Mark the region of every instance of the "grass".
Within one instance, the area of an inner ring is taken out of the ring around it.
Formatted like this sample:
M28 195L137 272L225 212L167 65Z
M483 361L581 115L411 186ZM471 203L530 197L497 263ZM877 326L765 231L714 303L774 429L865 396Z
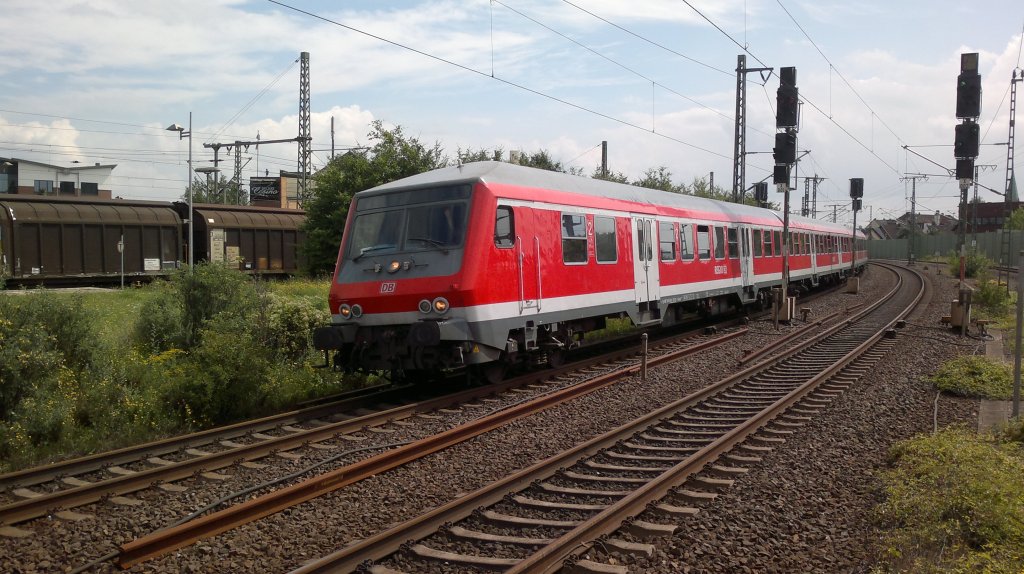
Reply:
M1009 399L1012 393L1012 371L1009 365L1002 362L989 359L983 356L969 355L955 358L942 364L931 380L938 389L961 397L1001 400Z
M1019 440L1021 433L1019 428L1000 436L980 436L966 429L946 429L934 435L917 437L897 445L891 452L891 468L884 473L886 499L877 509L877 518L882 530L883 555L875 572L949 573L968 572L1019 574L1024 563L1024 450Z
M110 449L292 408L299 401L338 392L361 381L341 380L340 374L312 367L323 360L308 344L312 327L330 320L327 311L328 280L304 280L257 283L222 268L198 267L194 277L176 276L168 282L121 290L74 292L43 289L26 293L0 293L0 473L52 460ZM193 338L185 337L191 323L199 325Z

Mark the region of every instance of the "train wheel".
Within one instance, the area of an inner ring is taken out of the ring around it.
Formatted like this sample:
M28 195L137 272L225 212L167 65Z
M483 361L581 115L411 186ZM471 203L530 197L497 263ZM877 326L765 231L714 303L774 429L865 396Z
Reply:
M475 365L469 368L471 382L478 382L484 384L496 384L504 380L508 370L508 365L501 361L493 361L480 365Z
M565 351L561 349L553 349L546 352L548 365L552 368L558 368L565 364Z

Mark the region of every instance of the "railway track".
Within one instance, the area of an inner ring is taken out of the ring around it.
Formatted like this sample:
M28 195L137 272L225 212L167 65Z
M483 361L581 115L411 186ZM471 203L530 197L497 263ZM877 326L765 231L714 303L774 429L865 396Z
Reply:
M297 569L294 573L341 572L363 569L374 573L495 569L511 572L551 572L569 563L581 571L622 572L626 569L575 557L591 549L595 540L619 531L620 535L602 539L601 546L621 552L645 552L643 545L622 538L642 539L670 534L681 518L697 512L697 507L742 475L766 453L851 385L895 344L895 338L884 338L899 318L905 316L923 296L925 283L916 272L885 266L900 277L899 285L883 300L802 343L630 423L418 517Z
M139 501L125 496L151 486L175 493L186 489L174 482L199 476L211 480L224 480L222 470L237 465L259 468L273 458L293 460L310 450L329 451L364 440L356 433L459 405L485 400L493 401L504 393L513 393L507 402L521 401L523 397L512 390L531 388L531 394L542 394L574 383L566 380L567 375L585 369L598 374L632 362L641 348L635 344L623 347L620 343L615 349L558 368L531 373L493 385L469 389L419 401L409 399L424 391L406 386L380 386L344 394L330 402L291 412L50 465L0 475L0 527L5 535L21 535L13 525L47 515L74 521L85 517L71 509L102 500L110 500L116 504L133 505ZM713 339L698 330L674 335L658 342L651 350L651 356L699 348L700 342ZM713 340L723 342L743 332L733 328L736 320L728 322L731 334Z

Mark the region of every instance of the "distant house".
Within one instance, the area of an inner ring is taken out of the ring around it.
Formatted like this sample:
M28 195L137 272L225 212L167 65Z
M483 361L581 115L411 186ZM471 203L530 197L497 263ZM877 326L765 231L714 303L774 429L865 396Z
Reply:
M15 158L0 158L0 194L34 195L72 197L77 196L110 199L112 195L109 181L116 164L104 165L99 164L62 166Z
M967 224L967 232L983 233L1002 229L1006 220L1014 210L1024 206L1024 202L1015 201L1011 202L998 201L994 202L980 202L968 204L966 218Z
M907 237L912 221L916 226L917 234L951 234L956 232L958 223L957 219L937 211L933 214L916 214L913 218L909 212L905 213L896 219L874 219L862 228L868 239L873 240L898 239Z

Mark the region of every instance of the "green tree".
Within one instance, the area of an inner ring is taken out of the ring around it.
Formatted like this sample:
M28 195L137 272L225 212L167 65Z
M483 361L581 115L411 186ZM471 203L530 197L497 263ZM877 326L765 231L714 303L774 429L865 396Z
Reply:
M248 196L244 189L229 180L222 174L218 174L218 178L215 182L212 178L208 181L205 176L195 176L191 185L193 203L205 203L239 205L249 205ZM188 188L181 197L182 202L188 202Z
M439 142L428 147L415 138L407 136L400 126L387 130L380 120L375 120L368 136L373 145L367 150L350 152L336 157L314 175L315 187L310 197L305 203L306 221L303 227L306 237L302 250L307 271L314 274L330 273L334 269L350 203L355 193L392 181L448 165Z
M602 174L601 166L596 166L591 176L591 178L625 184L629 184L628 176L620 172L609 170L607 174Z
M1005 228L1009 230L1024 230L1024 207L1019 207L1013 211L1005 223Z
M520 156L518 162L519 165L563 173L567 171L561 162L557 162L552 158L547 150L542 149L532 153L520 152Z
M678 186L672 182L672 174L664 165L657 168L648 168L644 173L643 177L632 182L633 185L653 189L671 192L679 193L683 191L684 187Z

